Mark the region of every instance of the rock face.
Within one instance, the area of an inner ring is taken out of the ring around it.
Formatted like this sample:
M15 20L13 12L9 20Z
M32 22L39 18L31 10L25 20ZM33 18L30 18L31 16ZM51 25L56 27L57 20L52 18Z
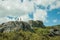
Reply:
M18 21L11 21L4 23L3 22L0 26L0 32L6 32L15 31L19 31L21 29L26 31L27 30L32 31L30 32L34 32L33 29L33 27L44 27L43 22L41 21L34 21L32 20L28 22Z
M55 36L60 35L60 30L58 29L50 29L50 33L49 36Z
M19 29L26 30L33 31L33 30L29 24L25 22L21 21L11 21L6 23L0 24L3 26L0 28L0 32L8 32L16 30L15 31L21 30Z
M37 21L30 20L29 23L31 26L36 27L43 27L41 28L45 27L42 21L37 20Z

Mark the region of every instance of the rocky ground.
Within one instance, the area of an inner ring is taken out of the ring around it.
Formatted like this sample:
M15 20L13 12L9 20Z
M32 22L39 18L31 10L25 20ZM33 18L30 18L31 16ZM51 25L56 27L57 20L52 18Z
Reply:
M44 26L43 22L41 21L37 21L39 20L35 21L31 20L27 22L21 21L11 21L4 23L0 24L0 40L60 40L60 25L50 26L48 27Z

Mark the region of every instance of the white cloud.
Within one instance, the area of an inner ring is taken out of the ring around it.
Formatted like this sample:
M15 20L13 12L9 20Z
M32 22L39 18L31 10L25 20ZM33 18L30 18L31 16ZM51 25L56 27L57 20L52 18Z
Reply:
M54 4L51 4L51 8L50 9L60 8L60 1L57 0L57 1L56 0ZM56 4L54 5L54 4Z
M2 18L0 18L0 24L6 22L10 21L4 17Z
M59 0L34 0L34 3L38 5L42 5L46 7L46 9L48 5L52 5L53 1L54 2Z
M29 19L28 15L24 15L19 17L19 22L20 20L23 21L28 21Z
M28 17L28 13L32 11L34 11L34 3L38 5L42 5L46 7L46 9L48 5L52 6L49 8L52 9L60 7L60 3L59 5L60 1L56 0L32 0L29 2L28 0L24 0L22 3L21 0L3 0L5 1L0 0L0 17L1 21L4 20L6 20L1 18L9 15L15 16L19 16L23 19L21 20L29 20L31 18ZM47 14L46 10L36 9L36 12L34 12L34 20L40 20L44 21L46 19L47 15ZM56 2L56 5L53 5L54 2Z
M25 2L21 3L20 0L3 0L5 1L0 0L0 17L3 16L3 17L8 15L19 16L26 14L29 12L33 11L34 10L34 6L33 2L23 1ZM4 16L4 14L5 14L5 15Z
M35 4L40 4L45 5L45 6L50 4L54 2L56 0L33 0L33 2L37 3Z
M49 23L49 20L45 20L46 23Z
M47 16L47 15L46 11L38 9L37 9L35 13L34 11L34 15L32 16L34 16L33 20L38 20L45 21ZM20 15L19 20L26 21L31 20L33 19L29 18L28 14L22 16L21 17Z
M54 22L55 23L59 20L56 19L52 21Z
M47 16L47 12L44 10L37 9L35 14L34 15L34 20L40 20L44 21L45 20Z
M60 6L60 0L34 0L34 3L38 5L42 5L45 6L46 9L49 4L50 6L50 10L57 8L59 8ZM56 5L55 6L55 4L56 4Z
M56 13L59 14L60 14L60 12Z
M2 1L0 0L0 4L1 5L0 8L1 10L0 10L0 13L1 13L0 17L5 17L5 16L12 15L12 16L21 16L22 20L28 20L29 19L27 15L23 15L34 10L34 3L36 3L36 2L39 4L39 2L40 0L37 1L37 0L34 0L30 2L29 1L24 0L24 2L22 3L19 0L5 0L5 1ZM40 13L41 14L40 17L42 17L41 21L44 18L44 14L42 15L42 13ZM34 13L34 16L36 17ZM36 18L33 19L36 20ZM22 14L23 16L21 16ZM44 13L44 11L43 12ZM41 16L42 15L42 16Z
M39 20L44 21L45 21L47 16L47 12L45 10L37 9L36 12L32 13L35 15L32 16L34 16L33 20ZM19 20L21 18L22 21L26 21L31 20L33 19L30 19L29 17L28 14L21 16L20 15Z

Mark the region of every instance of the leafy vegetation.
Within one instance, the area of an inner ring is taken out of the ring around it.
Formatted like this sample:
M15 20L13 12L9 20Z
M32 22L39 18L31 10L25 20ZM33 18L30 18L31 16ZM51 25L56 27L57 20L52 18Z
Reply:
M60 36L56 36L52 37L48 36L49 32L49 31L52 27L41 28L35 27L34 28L35 33L33 32L31 32L27 30L28 31L21 30L16 32L16 31L11 32L7 33L0 33L0 40L60 40Z

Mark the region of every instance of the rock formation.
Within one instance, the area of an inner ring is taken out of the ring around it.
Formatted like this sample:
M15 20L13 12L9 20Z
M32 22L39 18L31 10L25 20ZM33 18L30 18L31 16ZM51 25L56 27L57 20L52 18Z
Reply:
M44 28L45 27L42 21L37 20L37 21L30 20L29 23L31 26L36 27L40 27Z
M60 35L60 30L56 28L52 29L50 29L49 37L50 36L55 36Z
M20 21L11 21L9 22L0 24L3 26L1 27L0 28L0 32L6 32L15 31L19 31L21 29L26 31L27 30L31 31L32 33L33 30L31 26L26 22Z
M21 29L25 31L28 30L32 32L34 32L33 27L44 27L43 22L41 21L34 21L32 20L28 22L20 21L11 21L4 23L3 22L0 26L0 32L6 32L15 31L19 31Z

